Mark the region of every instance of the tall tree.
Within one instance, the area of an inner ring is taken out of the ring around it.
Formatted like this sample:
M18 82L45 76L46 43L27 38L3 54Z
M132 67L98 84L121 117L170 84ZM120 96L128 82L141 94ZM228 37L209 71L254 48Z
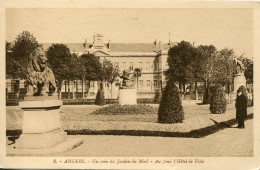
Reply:
M111 86L110 93L111 91L111 99L112 97L112 85L115 80L119 75L119 69L118 65L114 65L110 60L104 59L102 65L102 72L103 72L102 74L103 80L109 82Z
M6 54L6 78L13 79L18 79L20 74L19 73L19 62L14 59L13 56L11 43L7 42L6 41L6 46L5 50Z
M210 77L210 81L215 84L219 84L223 86L225 85L229 85L233 82L234 72L235 68L233 62L234 57L234 53L232 49L228 49L226 48L219 51L216 58L215 59L213 64L212 73L211 71L212 76Z
M72 81L74 85L73 91L72 92L73 96L73 100L75 98L75 94L76 80L80 80L81 79L82 69L81 71L82 66L81 68L82 65L81 65L79 57L75 54L71 54L70 57L68 57L66 61L66 65L68 66L68 71L66 75L67 75L66 78L70 84L71 80ZM68 86L69 88L71 87L69 86ZM70 94L69 97L70 99ZM70 89L69 90L70 92Z
M202 80L203 83L204 81L204 92L203 103L205 104L209 104L210 100L209 89L211 82L212 73L213 69L213 65L217 54L217 49L212 45L201 45L197 47L199 55L201 56L199 60L200 67L199 65L199 67L200 71L198 75L199 78L198 79Z
M253 60L245 57L242 55L238 58L241 62L242 60L243 65L245 70L244 69L244 74L246 78L247 84L253 84Z
M245 71L245 75L247 83L249 84L253 84L253 61L252 63L248 65Z
M60 95L60 99L61 97L61 87L63 80L67 80L69 75L68 75L70 71L68 63L69 63L71 55L70 50L66 45L62 44L51 44L53 45L49 47L46 54L48 58L48 63L50 66L55 76L57 83L58 91Z
M197 55L196 49L193 45L188 42L184 41L181 41L181 42L174 46L170 48L168 52L168 56L167 60L169 67L165 72L165 73L167 80L170 80L174 82L178 82L179 84L179 88L181 88L181 84L183 86L183 90L185 93L185 85L193 79L192 70L191 64L195 55Z
M102 64L99 59L99 58L92 54L83 54L80 56L81 70L82 71L81 76L84 83L84 79L88 80L88 82L91 81L99 81L102 73ZM84 91L83 92L84 94Z
M13 47L12 50L13 59L17 62L16 67L17 65L17 77L19 77L21 79L26 79L27 73L27 69L30 55L36 48L41 46L36 39L31 33L27 31L24 31L18 35L16 39Z
M142 74L142 69L140 68L135 68L133 75L135 78L136 76L137 82L137 90L138 88L139 81L138 83L139 76L140 78Z

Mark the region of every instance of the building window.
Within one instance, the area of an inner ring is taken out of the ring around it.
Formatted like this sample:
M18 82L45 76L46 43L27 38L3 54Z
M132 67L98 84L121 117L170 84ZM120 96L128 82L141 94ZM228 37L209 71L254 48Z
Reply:
M142 69L143 67L143 62L139 62L139 68Z
M146 80L146 84L147 86L151 86L151 81L150 80Z
M139 80L139 85L142 86L143 86L143 80Z
M146 62L146 71L150 71L150 62Z
M129 69L131 72L134 68L133 67L133 62L130 62L129 65Z
M156 80L154 80L154 87L157 87L158 85L158 81Z

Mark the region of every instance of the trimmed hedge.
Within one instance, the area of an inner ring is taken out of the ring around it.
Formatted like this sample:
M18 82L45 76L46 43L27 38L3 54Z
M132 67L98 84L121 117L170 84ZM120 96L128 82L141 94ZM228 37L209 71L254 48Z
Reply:
M137 104L154 104L154 99L150 98L152 99L148 98L139 98L141 99L137 99Z
M145 114L157 114L158 110L157 108L147 105L143 104L131 105L125 105L113 104L115 105L110 105L106 107L101 108L91 113L91 114L95 114L112 115L128 115Z
M18 106L19 104L19 99L6 99L6 106Z
M162 97L159 108L158 115L158 122L161 123L182 123L184 119L184 113L181 100L179 93L179 89L178 88L173 81L169 80L168 81L162 95Z
M210 104L210 110L212 114L220 114L225 113L227 104L225 96L225 94L222 87L219 85L215 86L214 85L211 89L211 95L212 93Z
M104 91L101 89L99 89L97 94L96 97L95 104L98 105L105 105L106 103L104 95Z
M63 103L63 105L95 105L95 99L62 99ZM7 99L6 102L6 106L17 106L19 105L19 101L22 101L18 99ZM154 104L154 99L150 99L146 98L144 99L137 99L137 103L140 104ZM105 99L106 104L117 104L119 103L118 99Z

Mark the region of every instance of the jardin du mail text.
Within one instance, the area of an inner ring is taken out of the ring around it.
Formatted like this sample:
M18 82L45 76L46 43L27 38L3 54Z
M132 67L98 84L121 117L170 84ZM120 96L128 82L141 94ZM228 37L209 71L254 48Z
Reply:
M58 163L73 164L193 164L191 163L201 164L205 163L203 159L195 159L197 158L192 159L188 159L172 158L164 158L160 159L156 158L155 159L139 158L102 158L84 159L65 159L63 160L59 158L55 159L53 159L53 163L58 164Z

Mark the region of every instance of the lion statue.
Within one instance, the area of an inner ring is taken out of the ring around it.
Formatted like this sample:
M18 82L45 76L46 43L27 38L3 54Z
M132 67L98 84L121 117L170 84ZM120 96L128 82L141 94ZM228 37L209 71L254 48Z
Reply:
M38 47L30 56L28 69L27 80L27 81L29 85L29 90L27 94L29 96L33 95L34 96L44 96L51 95L55 92L56 88L55 77L52 71L47 65L47 60L48 60L42 47Z

